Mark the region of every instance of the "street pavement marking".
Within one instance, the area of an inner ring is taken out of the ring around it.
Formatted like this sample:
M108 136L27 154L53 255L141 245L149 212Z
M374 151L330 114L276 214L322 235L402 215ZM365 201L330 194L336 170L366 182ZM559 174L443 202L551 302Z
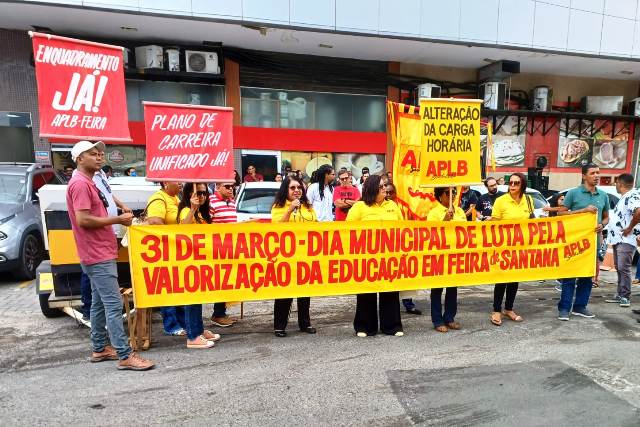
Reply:
M34 281L32 280L28 281L25 281L19 284L18 287L18 288L23 289L28 287L34 283Z

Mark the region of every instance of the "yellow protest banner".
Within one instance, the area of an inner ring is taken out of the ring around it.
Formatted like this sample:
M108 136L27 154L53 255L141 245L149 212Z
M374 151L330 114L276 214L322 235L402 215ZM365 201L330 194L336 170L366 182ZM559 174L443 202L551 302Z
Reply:
M129 253L135 300L139 308L204 303L350 294L538 280L568 277L589 277L595 274L596 246L595 235L596 217L591 213L535 220L456 223L452 222L384 221L316 223L272 223L267 227L258 223L200 225L132 226L130 230Z
M422 121L422 148L421 157L415 162L423 179L422 185L430 187L477 184L481 182L480 141L480 112L481 100L452 99L443 99L436 98L420 100L420 114Z

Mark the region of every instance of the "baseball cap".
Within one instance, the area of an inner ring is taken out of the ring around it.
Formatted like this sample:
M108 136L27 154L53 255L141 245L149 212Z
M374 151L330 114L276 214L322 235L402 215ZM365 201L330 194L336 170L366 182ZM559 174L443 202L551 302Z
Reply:
M100 141L94 143L86 140L83 140L76 143L71 150L71 157L74 162L77 162L77 158L83 153L95 147L102 151L106 150L105 149L105 144Z

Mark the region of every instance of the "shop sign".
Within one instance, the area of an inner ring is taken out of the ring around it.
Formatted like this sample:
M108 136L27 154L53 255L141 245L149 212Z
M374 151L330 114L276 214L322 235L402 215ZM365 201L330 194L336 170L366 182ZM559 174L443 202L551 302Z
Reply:
M113 150L108 156L109 161L117 164L123 162L125 158L122 152L118 150Z
M143 102L146 140L146 176L148 180L157 181L208 182L233 181L234 174L233 163L233 109L228 107L218 107L174 104L150 102Z
M40 163L49 164L51 161L50 157L50 153L47 151L35 151L35 161L36 163Z
M123 58L122 47L108 45L46 34L30 32L32 38L38 94L38 100L40 119L40 137L72 140L85 139L120 142L131 141L129 132L123 66Z

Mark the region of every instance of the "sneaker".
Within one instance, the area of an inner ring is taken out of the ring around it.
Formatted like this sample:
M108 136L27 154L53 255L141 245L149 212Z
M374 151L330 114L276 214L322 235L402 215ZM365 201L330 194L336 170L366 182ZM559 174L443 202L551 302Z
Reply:
M562 292L562 282L561 282L558 280L556 280L554 285L554 289L559 292Z
M120 370L126 370L145 371L151 369L155 366L155 363L149 360L147 360L141 357L135 352L131 352L128 358L124 360L120 360L117 367Z
M115 349L111 346L106 345L102 352L93 352L90 358L91 363L95 363L110 360L119 360Z
M619 301L619 306L622 307L630 307L630 300L626 298L622 297L621 297Z
M594 318L595 316L594 314L590 312L587 308L581 308L579 309L573 309L571 313L571 314L576 315L587 318Z
M227 316L223 317L212 317L212 324L219 327L227 327L231 326L235 323L232 319Z
M569 311L565 310L561 310L559 311L558 320L565 321L569 321Z
M614 298L608 299L605 300L606 303L614 303L619 304L621 301L621 297L616 295Z

